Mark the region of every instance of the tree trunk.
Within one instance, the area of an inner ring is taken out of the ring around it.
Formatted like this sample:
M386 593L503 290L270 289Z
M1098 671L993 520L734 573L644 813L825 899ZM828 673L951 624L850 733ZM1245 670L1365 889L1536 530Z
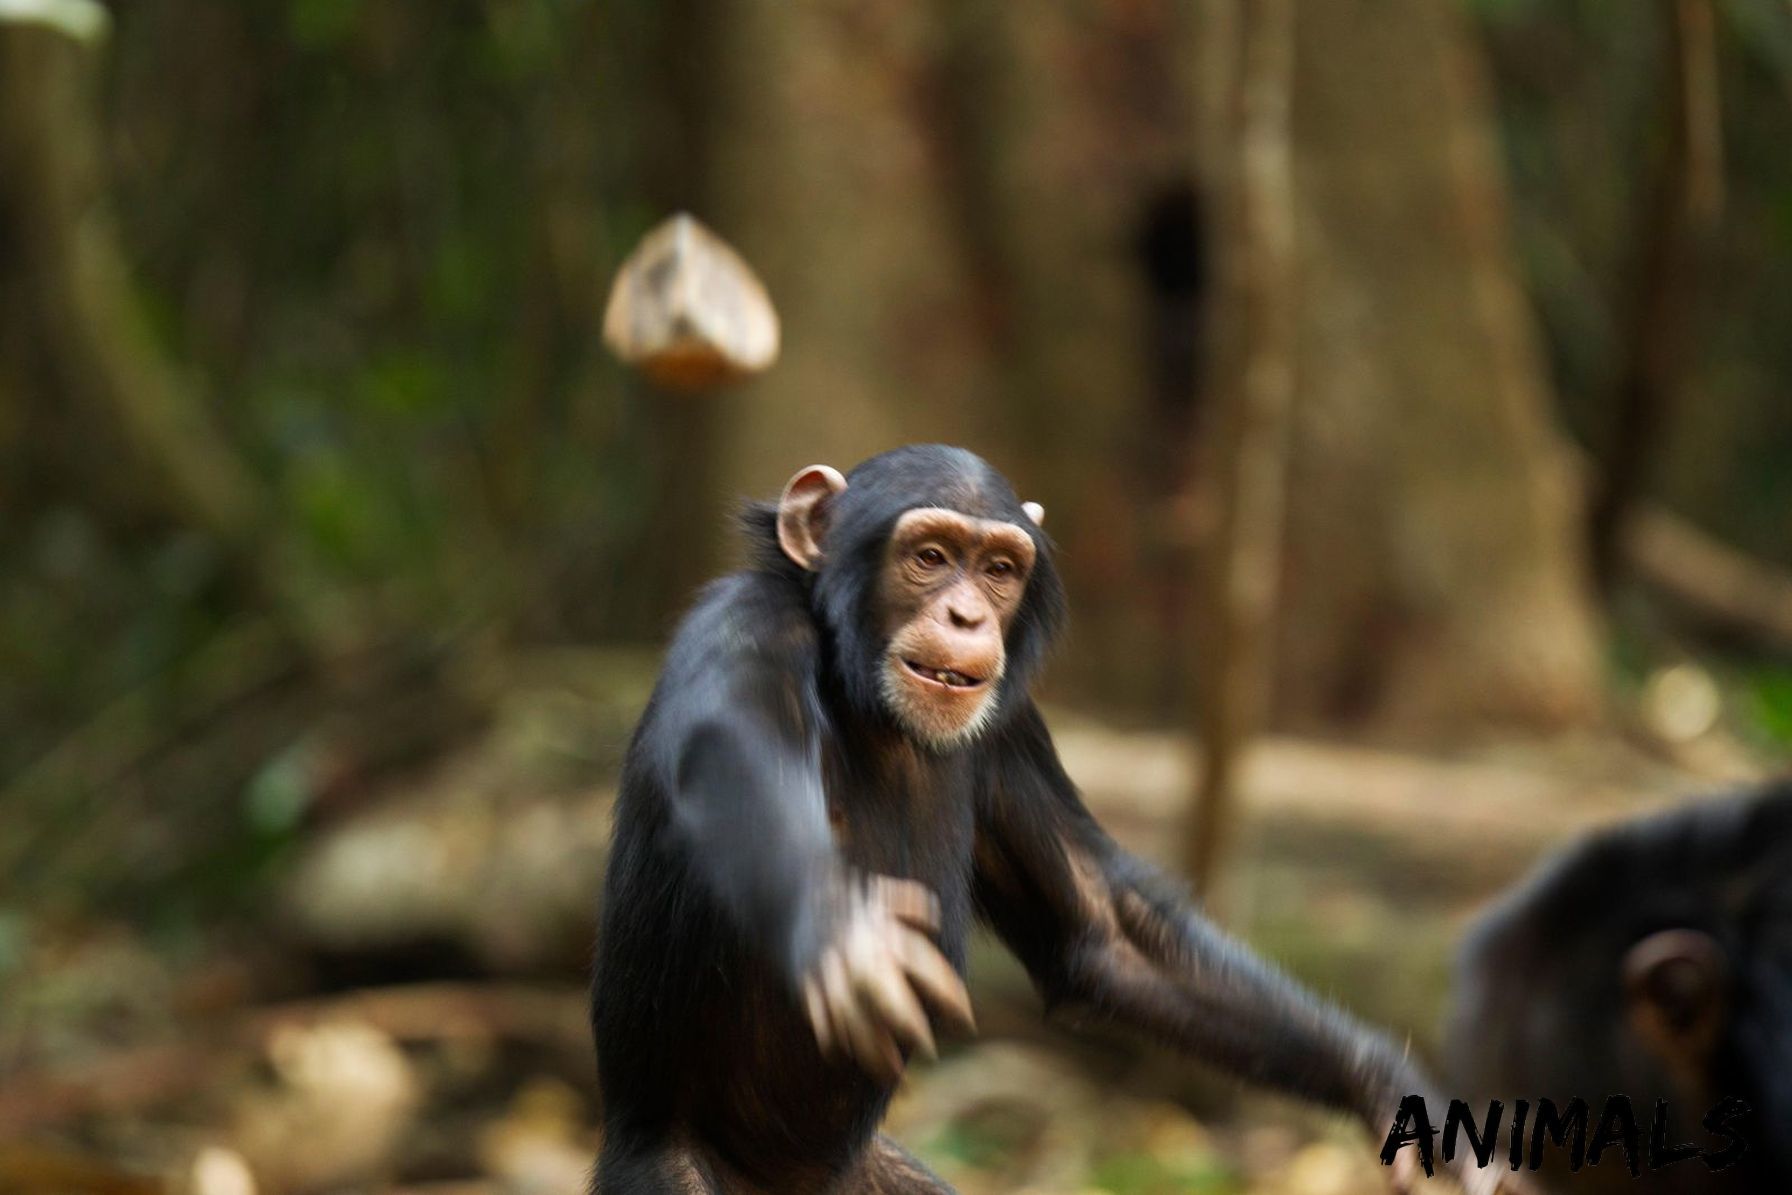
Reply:
M1057 5L1019 7L978 0L926 4L815 2L762 8L737 52L761 64L755 87L739 96L726 201L740 219L722 226L762 274L785 322L784 358L726 410L728 490L750 494L773 493L793 469L818 460L844 466L908 440L956 441L986 456L1048 510L1048 529L1061 547L1076 616L1075 645L1053 669L1054 684L1138 703L1160 678L1163 654L1140 570L1150 526L1162 517L1141 491L1137 444L1153 379L1144 355L1148 298L1131 248L1148 201L1189 176L1192 139L1177 53L1189 44L1168 3L1079 13Z
M1233 252L1222 297L1236 307L1235 336L1209 456L1220 518L1205 572L1208 613L1200 723L1203 751L1199 796L1185 853L1195 890L1211 910L1218 906L1218 868L1230 839L1242 763L1250 741L1262 728L1274 672L1270 636L1277 610L1285 510L1289 426L1295 393L1294 202L1290 134L1295 12L1293 0L1251 0L1242 13L1236 166L1227 243Z
M1638 224L1637 254L1610 437L1605 446L1589 514L1592 566L1596 583L1608 594L1617 577L1628 525L1665 442L1693 345L1694 317L1701 280L1699 266L1719 215L1722 183L1722 132L1718 98L1715 17L1708 0L1668 0L1660 5L1667 30L1663 38L1663 141L1652 167Z
M738 25L735 51L758 64L750 83L730 95L730 135L718 140L717 205L727 218L717 225L761 274L785 327L781 359L768 375L728 401L722 416L728 448L720 453L723 492L757 496L774 495L793 471L812 462L845 468L874 453L911 440L975 441L993 380L981 355L974 302L951 237L947 199L934 184L931 133L920 90L929 63L929 11L918 4L818 2L756 7Z
M1563 450L1554 431L1532 320L1514 278L1504 201L1476 49L1455 9L1423 0L1336 0L1300 8L1297 32L1295 143L1302 292L1297 372L1302 383L1292 463L1288 561L1280 635L1278 705L1287 722L1453 729L1486 718L1552 728L1594 717L1599 704L1595 624L1581 557L1581 517Z
M1133 250L1142 214L1167 185L1224 186L1223 43L1237 44L1227 6L1128 5L1087 12L1056 6L858 4L818 0L733 12L728 56L757 64L751 78L714 95L726 119L714 136L715 224L759 270L785 321L785 356L766 378L721 401L721 493L769 495L797 467L820 460L844 466L905 440L955 440L985 454L1046 507L1071 591L1076 630L1053 683L1087 701L1166 713L1160 681L1166 636L1147 578L1161 538L1193 538L1199 512L1157 505L1137 445L1153 402L1149 293ZM1511 271L1501 190L1472 42L1452 10L1416 0L1297 5L1294 94L1296 399L1280 609L1274 621L1275 715L1285 722L1452 729L1486 716L1555 728L1597 710L1595 623L1582 575L1582 518L1560 455L1529 317Z

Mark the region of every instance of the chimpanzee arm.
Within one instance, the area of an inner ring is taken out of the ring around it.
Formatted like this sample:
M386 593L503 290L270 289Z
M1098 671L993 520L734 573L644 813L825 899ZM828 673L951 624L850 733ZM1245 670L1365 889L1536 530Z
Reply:
M674 638L658 688L643 721L634 762L648 770L655 789L666 796L669 841L685 868L747 940L766 950L793 980L812 962L826 930L827 892L839 869L825 805L819 761L820 710L816 687L818 643L813 623L799 595L780 579L748 574L725 579L708 589Z
M981 912L1025 965L1050 1006L1066 1005L1140 1029L1248 1081L1354 1113L1379 1132L1416 1079L1398 1047L1306 990L1203 919L1163 876L1119 848L1094 821L1064 771L1039 713L1030 707L991 745L990 774L980 798L975 887Z

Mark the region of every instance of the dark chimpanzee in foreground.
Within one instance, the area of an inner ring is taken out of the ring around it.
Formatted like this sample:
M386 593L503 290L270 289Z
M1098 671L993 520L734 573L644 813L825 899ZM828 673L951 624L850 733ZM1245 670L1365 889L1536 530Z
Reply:
M624 766L593 995L606 1133L595 1186L600 1192L935 1192L949 1189L877 1130L909 1051L934 1052L934 1022L969 1029L972 1013L962 977L972 922L989 924L1025 965L1049 1004L1132 1025L1246 1079L1357 1114L1378 1138L1416 1079L1398 1047L1318 1000L1203 921L1152 869L1121 851L1093 820L1064 771L1028 687L1063 616L1064 597L1038 506L1022 502L988 463L961 449L922 445L880 454L844 476L825 466L799 471L777 503L748 511L752 566L710 585L678 631Z
M1502 1099L1509 1122L1516 1098L1586 1101L1595 1120L1614 1093L1629 1098L1646 1153L1658 1099L1668 1102L1667 1145L1694 1145L1710 1153L1727 1143L1704 1129L1700 1121L1727 1096L1743 1100L1753 1112L1737 1124L1748 1151L1735 1166L1716 1174L1692 1157L1632 1177L1622 1149L1570 1175L1559 1150L1551 1147L1550 1188L1567 1192L1622 1191L1645 1195L1792 1192L1792 781L1744 796L1695 804L1597 833L1546 864L1476 923L1459 959L1456 1003L1449 1032L1452 1077L1463 1097Z

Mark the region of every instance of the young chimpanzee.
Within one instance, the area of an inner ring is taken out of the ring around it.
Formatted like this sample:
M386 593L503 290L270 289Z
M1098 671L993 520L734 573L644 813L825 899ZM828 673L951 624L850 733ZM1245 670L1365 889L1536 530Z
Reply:
M1577 1096L1589 1106L1588 1153L1602 1115L1623 1126L1608 1097L1623 1096L1635 1114L1639 1176L1633 1177L1624 1148L1613 1148L1572 1174L1573 1153L1542 1141L1551 1190L1673 1195L1792 1192L1792 781L1735 797L1694 804L1597 832L1545 864L1482 917L1467 937L1458 965L1456 1004L1450 1029L1451 1075L1479 1120L1488 1114L1487 1098L1503 1101L1507 1139L1520 1097L1538 1108L1545 1097L1561 1109ZM1735 1148L1734 1128L1748 1150L1734 1166L1713 1174L1697 1154L1721 1156ZM1728 1096L1747 1104L1749 1113L1713 1112ZM1660 1151L1652 1140L1657 1114L1664 1121Z
M677 633L623 769L593 997L606 1134L595 1187L602 1192L930 1192L950 1189L876 1130L910 1050L934 1053L934 1022L969 1029L972 1012L962 977L972 921L988 923L1025 965L1048 1002L1133 1026L1247 1079L1358 1114L1379 1135L1417 1081L1398 1047L1318 1000L1201 919L1157 873L1120 850L1091 818L1061 765L1028 687L1062 618L1064 598L1037 504L1022 503L993 467L962 449L915 445L869 459L846 476L820 465L799 471L776 504L747 512L753 564L707 588Z

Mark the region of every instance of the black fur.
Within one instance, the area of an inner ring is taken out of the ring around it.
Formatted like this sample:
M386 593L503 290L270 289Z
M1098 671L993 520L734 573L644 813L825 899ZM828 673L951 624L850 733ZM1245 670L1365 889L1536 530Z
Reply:
M937 892L942 908L941 949L962 973L971 924L984 919L1016 950L1050 1000L1131 1024L1248 1077L1355 1111L1380 1124L1412 1081L1394 1047L1305 993L1202 921L1163 879L1119 850L1091 819L1063 771L1028 689L1063 619L1064 598L1048 539L1027 519L1010 485L983 460L960 449L927 445L891 451L857 466L829 510L821 572L810 575L782 557L770 506L746 511L752 566L707 588L677 633L623 769L593 991L606 1135L596 1186L603 1192L935 1190L934 1180L874 1135L891 1093L848 1063L824 1061L798 1005L797 987L831 932L829 893L848 871L914 878ZM925 505L1014 522L1033 536L1039 553L1009 637L997 718L976 740L954 748L924 747L905 736L882 705L876 679L884 644L874 606L882 552L899 515Z
M1658 1097L1668 1099L1674 1112L1674 1141L1706 1142L1697 1125L1712 1101L1725 1094L1739 1096L1757 1110L1752 1154L1734 1170L1711 1176L1695 1161L1634 1182L1621 1165L1584 1171L1565 1190L1761 1192L1792 1190L1792 782L1744 795L1685 807L1596 833L1547 862L1484 915L1471 930L1458 960L1455 1006L1448 1031L1452 1074L1465 1096L1564 1100L1577 1094L1595 1102L1619 1092L1647 1111ZM1657 931L1678 928L1700 930L1716 940L1728 960L1734 986L1729 1016L1701 1093L1682 1090L1627 1028L1620 974L1630 947Z

